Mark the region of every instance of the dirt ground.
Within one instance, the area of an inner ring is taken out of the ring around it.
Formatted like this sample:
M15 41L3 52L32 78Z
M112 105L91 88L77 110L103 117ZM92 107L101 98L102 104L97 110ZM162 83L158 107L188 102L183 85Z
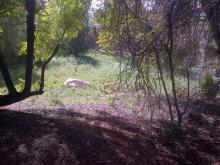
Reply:
M28 106L16 104L0 109L0 165L31 165L51 165L92 165L94 164L101 165L162 165L171 164L218 165L220 161L220 120L219 116L214 114L208 115L204 113L198 116L191 116L191 121L184 126L181 138L175 138L170 141L163 140L163 125L167 122L161 120L153 121L143 120L134 115L128 110L118 108L116 109L108 105L75 105L51 109L41 107L33 109Z

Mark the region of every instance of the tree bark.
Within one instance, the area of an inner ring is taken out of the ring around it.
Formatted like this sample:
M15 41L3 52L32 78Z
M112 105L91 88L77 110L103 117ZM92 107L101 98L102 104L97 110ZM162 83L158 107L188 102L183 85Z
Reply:
M50 61L51 61L58 51L60 47L60 43L64 37L66 33L66 31L65 29L62 35L58 41L53 52L49 58L43 63L41 71L41 76L40 87L39 91L43 91L45 78L44 79L45 75L45 72L46 68Z
M204 12L205 12L210 25L211 30L213 34L213 37L216 43L217 47L217 52L220 59L220 0L202 0L199 2L201 2Z
M17 92L15 87L14 86L14 85L11 78L9 71L6 65L3 53L2 53L0 49L0 67L5 83L8 90L9 94L12 94Z
M0 107L2 106L6 106L12 104L23 100L27 98L35 95L39 95L43 94L43 91L37 91L33 92L26 93L22 92L19 92L11 94L0 96Z
M17 92L13 84L8 70L5 63L4 58L2 53L0 51L0 67L8 89L10 94L6 95L0 96L0 106L4 106L12 104L25 99L31 96L36 95L40 95L44 92L43 91L39 91L31 92L32 78L33 67L34 55L34 48L35 34L34 36L35 30L35 23L34 25L35 19L35 14L36 0L25 0L25 3L27 11L27 58L26 62L25 79L25 86L23 92Z
M31 91L32 79L33 69L34 53L34 49L35 33L35 16L36 0L25 0L25 2L27 10L27 45L27 57L26 64L25 79L25 83L24 92L27 93Z
M171 122L175 121L174 120L173 115L172 108L169 96L167 89L166 84L164 80L163 73L162 71L160 59L158 54L155 50L155 55L158 69L162 83L164 90L168 105L169 109L169 111Z
M168 60L170 72L170 77L172 85L172 91L173 95L174 103L176 109L178 121L178 125L181 127L182 120L182 116L179 108L178 101L176 93L176 87L174 71L173 60L173 15L174 7L176 3L177 2L175 0L171 2L170 10L167 15L167 19L168 37L168 42L167 44L166 51L168 55Z
M46 67L48 64L52 59L58 51L59 49L59 44L57 44L55 48L53 53L52 54L48 59L48 60L43 63L41 72L41 76L40 87L39 91L43 91L44 85L44 83L45 79L44 81Z

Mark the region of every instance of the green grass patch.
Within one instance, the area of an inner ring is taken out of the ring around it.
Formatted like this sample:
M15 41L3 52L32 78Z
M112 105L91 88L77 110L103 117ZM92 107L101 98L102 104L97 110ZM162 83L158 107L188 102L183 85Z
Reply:
M111 96L111 89L106 88L107 84L117 82L117 76L119 72L119 63L114 57L97 53L91 52L82 55L79 57L62 57L54 58L49 65L46 71L45 78L45 92L42 96L42 99L36 100L32 100L36 98L28 99L34 104L42 104L48 106L55 106L72 104L76 103L87 104L101 104L108 103ZM89 82L89 87L79 89L67 87L63 85L64 81L69 78L78 79Z
M45 92L42 96L29 98L28 101L32 103L32 105L55 106L61 106L78 103L83 104L103 104L112 103L113 95L116 91L118 86L119 63L119 59L111 55L101 53L93 51L82 54L76 57L72 56L66 57L57 57L52 60L49 64L46 70L45 79ZM19 63L10 68L11 75L18 90L22 90L23 84L22 84L24 77L24 64L19 64ZM66 87L63 83L69 78L79 79L90 83L88 87L79 89ZM163 88L158 85L160 81L156 75L155 69L150 72L150 78L151 84L157 84L156 86L152 85L156 92L163 92ZM185 92L187 83L186 79L179 75L176 79L177 90L181 90ZM0 94L6 94L7 90L3 81L2 77L0 77ZM35 67L33 75L33 81L36 82L39 78L40 72L39 68ZM171 83L169 77L165 75L165 80L167 85L168 91L171 92ZM132 88L127 88L126 82L120 92L124 93L128 92L133 91ZM129 107L136 105L136 102L133 102L129 96L123 99L128 101ZM135 74L133 72L126 81L129 85L129 81L136 79L134 78ZM195 88L197 84L193 81L191 81L191 89ZM37 88L38 84L34 82L33 88ZM134 82L133 81L131 85L133 88ZM122 65L123 67L125 64L125 60ZM142 98L145 98L144 94Z

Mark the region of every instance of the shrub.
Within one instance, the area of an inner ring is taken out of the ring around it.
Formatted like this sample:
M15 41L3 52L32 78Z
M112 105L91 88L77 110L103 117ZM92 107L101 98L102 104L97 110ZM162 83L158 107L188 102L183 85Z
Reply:
M191 112L188 117L188 119L189 123L197 125L201 125L202 123L202 117L201 113L195 112Z
M210 101L214 100L216 97L218 89L217 86L214 81L211 75L206 75L204 79L201 86L202 91L206 98Z
M163 131L162 132L162 138L167 142L171 142L173 140L177 139L181 139L182 132L181 129L176 123L171 123L169 122L165 124L164 127Z

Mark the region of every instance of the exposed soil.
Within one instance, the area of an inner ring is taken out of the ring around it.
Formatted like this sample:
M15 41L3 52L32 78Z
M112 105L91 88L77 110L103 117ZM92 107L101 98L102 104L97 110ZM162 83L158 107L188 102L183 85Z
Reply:
M212 164L218 165L220 161L220 119L218 115L199 114L195 113L189 117L190 121L185 124L181 134L169 140L164 138L163 130L165 121L154 121L142 120L133 114L128 110L118 108L116 109L108 105L76 105L50 109L41 107L33 109L29 106L24 104L20 106L16 104L0 110L0 165L28 164L39 165L72 165L76 164L91 165L95 164L102 165L121 165L126 164L133 165L146 165L183 164L206 165Z

